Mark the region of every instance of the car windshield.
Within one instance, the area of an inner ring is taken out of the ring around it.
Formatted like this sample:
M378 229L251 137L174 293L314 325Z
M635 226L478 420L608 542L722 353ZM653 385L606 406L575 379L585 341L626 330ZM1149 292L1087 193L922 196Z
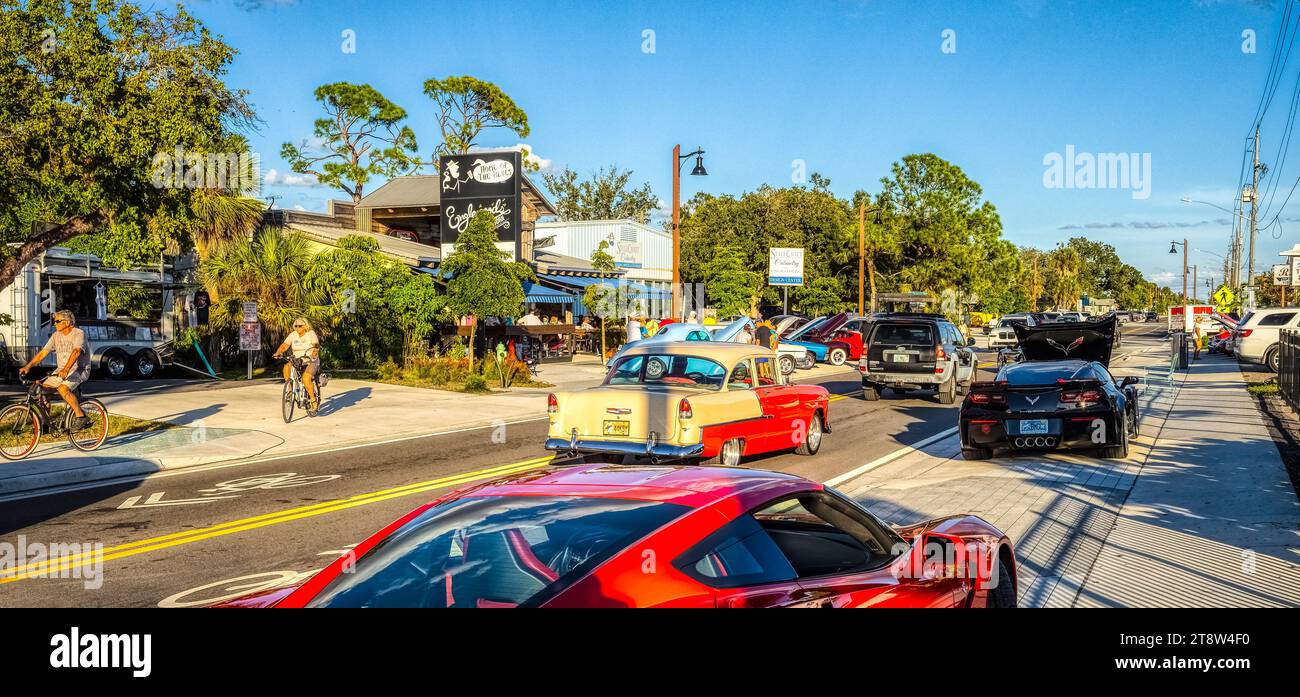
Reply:
M879 343L902 344L915 344L928 345L933 343L932 326L925 324L883 324L878 326L872 340Z
M311 607L511 607L544 602L629 545L691 509L684 506L662 502L556 496L499 496L465 498L431 508L394 531L358 560L350 572L338 574L307 606Z
M606 376L605 385L683 386L719 391L725 382L726 370L721 364L709 359L694 356L649 354L643 355L625 356L617 361Z

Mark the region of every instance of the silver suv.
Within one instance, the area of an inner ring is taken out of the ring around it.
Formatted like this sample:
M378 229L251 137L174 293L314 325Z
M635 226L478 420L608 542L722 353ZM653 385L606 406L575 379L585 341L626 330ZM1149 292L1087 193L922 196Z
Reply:
M1263 364L1276 373L1278 368L1280 332L1284 329L1294 330L1300 327L1300 307L1259 309L1249 314L1242 320L1234 334L1234 352L1241 361Z
M1013 324L1019 323L1028 326L1037 326L1035 320L1027 313L1005 315L996 322L990 334L989 348L995 350L1002 348L1013 348L1019 345Z

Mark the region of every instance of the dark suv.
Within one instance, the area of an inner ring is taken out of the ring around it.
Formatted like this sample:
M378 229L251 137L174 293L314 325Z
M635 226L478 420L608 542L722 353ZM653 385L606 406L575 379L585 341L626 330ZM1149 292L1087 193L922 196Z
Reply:
M964 391L973 379L977 365L974 352L971 348L975 342L962 336L958 328L941 315L909 313L888 313L878 316L867 338L867 345L859 364L864 398L869 401L879 400L882 389L887 387L897 394L904 394L917 389L936 389L940 403L953 404L959 391Z

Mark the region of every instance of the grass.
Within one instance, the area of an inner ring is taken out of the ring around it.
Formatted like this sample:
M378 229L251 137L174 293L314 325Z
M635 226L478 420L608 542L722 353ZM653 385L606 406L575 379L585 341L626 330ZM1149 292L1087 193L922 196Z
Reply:
M114 437L144 433L158 432L178 427L168 423L134 418L109 412L109 429L106 444ZM66 442L67 437L65 433L47 433L42 434L41 443ZM65 407L56 407L52 410L51 421L57 423L62 421Z
M1249 394L1256 396L1266 396L1277 395L1279 390L1276 381L1252 383L1247 385L1247 390Z

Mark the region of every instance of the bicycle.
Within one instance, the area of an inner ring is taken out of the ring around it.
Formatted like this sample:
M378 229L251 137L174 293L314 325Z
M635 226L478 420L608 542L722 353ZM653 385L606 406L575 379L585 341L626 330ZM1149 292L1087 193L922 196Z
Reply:
M88 452L98 449L107 438L109 427L109 415L103 403L96 399L82 399L80 386L75 391L80 406L88 421L85 427L75 430L70 426L75 413L59 400L59 404L52 404L50 397L51 390L43 386L41 382L20 377L21 383L29 385L25 400L7 407L0 414L0 455L9 460L20 460L31 454L39 444L44 434L65 434L69 442L77 449ZM55 411L60 405L63 409L62 413Z
M306 366L306 361L299 358L286 357L282 360L292 365L290 380L284 383L282 395L282 415L286 424L291 422L295 406L305 409L309 416L313 417L317 415L321 392L321 382L318 375L314 380L315 390L317 397L317 408L312 408L305 386L300 377Z

